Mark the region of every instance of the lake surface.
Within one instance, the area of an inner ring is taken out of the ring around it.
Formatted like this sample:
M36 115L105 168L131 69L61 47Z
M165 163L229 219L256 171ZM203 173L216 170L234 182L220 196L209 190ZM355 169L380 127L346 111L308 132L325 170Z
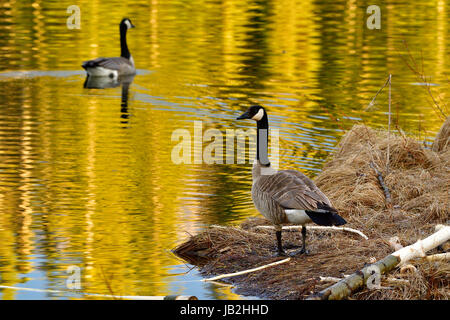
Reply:
M300 170L311 177L317 175L344 132L356 123L387 128L388 88L384 88L371 108L365 109L392 73L392 129L397 127L429 144L441 125L449 94L449 23L450 3L443 1L378 1L381 11L381 29L368 30L366 8L356 1L205 1L159 0L141 1L76 1L81 11L81 29L67 29L68 8L74 1L18 1L2 0L0 11L0 285L38 289L43 291L22 291L0 288L0 299L63 299L82 298L81 292L122 295L194 295L203 299L245 299L226 286L203 283L197 269L174 256L170 250L210 224L237 225L248 217L257 216L250 197L251 177L249 160L244 164L174 163L172 133L186 129L193 139L195 122L200 123L203 131L217 129L225 135L226 130L254 128L254 122L233 120L251 104L262 104L268 109L271 127L279 130L279 167ZM85 75L81 62L101 56L120 55L118 24L125 15L137 26L128 32L128 44L139 71L129 85L100 89L84 89ZM78 291L67 288L70 265L80 269L81 287ZM427 76L422 79L411 68ZM429 89L439 106L434 105ZM210 142L204 141L203 152Z

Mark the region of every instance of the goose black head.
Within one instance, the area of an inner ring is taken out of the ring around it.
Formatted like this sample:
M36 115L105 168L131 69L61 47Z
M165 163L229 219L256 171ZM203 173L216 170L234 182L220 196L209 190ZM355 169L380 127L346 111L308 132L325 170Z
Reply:
M266 113L265 109L262 106L256 105L248 108L247 111L237 118L237 120L244 119L251 119L257 121L261 121L259 120L263 119L266 114Z
M122 20L120 24L120 29L121 29L125 28L126 30L132 28L136 27L132 24L130 19L126 18L122 19Z

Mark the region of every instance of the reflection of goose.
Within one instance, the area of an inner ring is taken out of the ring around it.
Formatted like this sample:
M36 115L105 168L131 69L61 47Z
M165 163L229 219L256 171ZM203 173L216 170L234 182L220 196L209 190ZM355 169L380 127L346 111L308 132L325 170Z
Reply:
M278 255L285 255L282 245L281 238L281 225L285 223L291 223L302 225L302 238L303 238L302 249L296 253L306 253L306 229L305 224L311 222L325 226L346 224L345 220L337 214L337 210L333 208L330 201L310 179L300 172L293 170L282 170L278 171L272 168L268 159L267 149L268 145L268 120L267 113L263 107L259 106L252 106L243 114L236 119L251 119L257 121L257 156L253 165L252 174L253 178L252 191L252 199L255 206L262 215L268 219L275 225L277 241Z
M124 18L120 24L120 35L121 55L120 57L106 58L101 57L96 59L83 62L82 66L90 76L96 76L116 78L119 76L135 74L136 70L135 69L134 61L129 51L126 40L126 36L127 30L135 27L128 18Z
M129 115L128 112L128 96L129 88L133 80L135 75L123 76L116 79L107 77L94 77L87 75L84 84L84 88L91 89L97 89L114 88L122 85L121 100L121 118L124 119L121 123L127 123Z

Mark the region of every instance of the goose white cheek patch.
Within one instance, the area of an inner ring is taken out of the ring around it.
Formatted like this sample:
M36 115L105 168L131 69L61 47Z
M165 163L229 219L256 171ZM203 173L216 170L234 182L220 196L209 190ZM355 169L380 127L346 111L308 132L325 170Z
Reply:
M132 28L131 27L131 25L129 21L127 20L126 19L125 24L126 24L128 29Z
M262 119L264 115L264 111L265 110L261 109L251 118L254 120L258 121Z

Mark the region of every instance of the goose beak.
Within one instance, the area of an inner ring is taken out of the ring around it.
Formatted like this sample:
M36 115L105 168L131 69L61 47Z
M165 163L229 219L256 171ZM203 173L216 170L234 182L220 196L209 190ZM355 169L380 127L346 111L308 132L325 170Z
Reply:
M131 28L135 28L135 25L131 24Z
M248 111L244 113L240 116L235 119L237 120L246 119L250 119L249 113Z

